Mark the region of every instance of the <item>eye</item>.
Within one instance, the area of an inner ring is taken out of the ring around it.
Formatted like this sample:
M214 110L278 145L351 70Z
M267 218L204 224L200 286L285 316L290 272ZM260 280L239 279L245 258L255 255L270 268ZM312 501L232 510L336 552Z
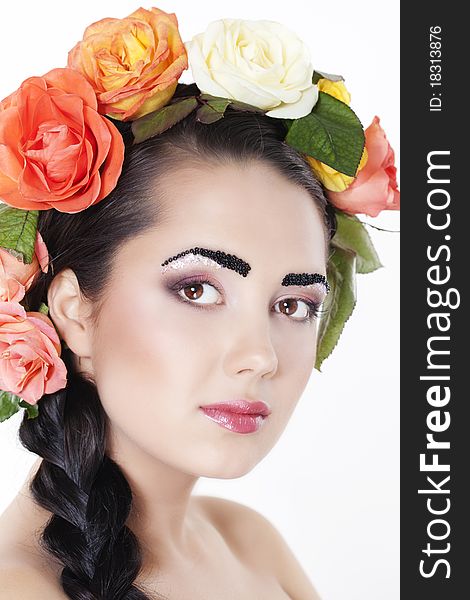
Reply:
M197 276L185 282L178 283L173 288L177 295L185 302L198 305L198 309L202 305L221 304L216 301L222 294L216 285L202 276ZM291 320L301 322L310 322L317 318L320 313L320 304L313 301L300 298L293 297L283 299L277 302L274 307L280 306L280 310L273 309L276 312L291 317Z
M206 280L200 280L196 279L179 285L176 290L178 295L184 300L196 304L212 304L217 303L217 296L220 294L216 287L210 282ZM201 297L204 298L202 302L198 301Z
M296 313L301 313L292 319L299 322L312 321L318 316L320 312L318 304L312 301L293 297L295 298L288 298L278 301L274 306L281 306L280 310L275 310L275 312L279 312L288 316L296 315ZM298 311L299 307L303 310Z

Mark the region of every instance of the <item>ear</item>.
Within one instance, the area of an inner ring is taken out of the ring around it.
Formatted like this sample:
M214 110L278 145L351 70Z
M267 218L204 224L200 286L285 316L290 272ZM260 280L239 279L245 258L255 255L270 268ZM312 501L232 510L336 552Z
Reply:
M76 275L70 268L66 268L55 276L48 289L48 299L49 315L60 335L72 352L80 358L89 358L91 354L91 324L88 319L91 307L90 303L82 295Z

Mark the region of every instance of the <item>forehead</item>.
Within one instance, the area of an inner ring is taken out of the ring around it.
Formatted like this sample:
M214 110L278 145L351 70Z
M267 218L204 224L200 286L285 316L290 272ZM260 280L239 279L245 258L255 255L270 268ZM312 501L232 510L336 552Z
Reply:
M194 244L225 249L239 256L251 257L252 262L288 261L296 258L305 260L305 266L324 271L326 262L325 243L325 230L322 218L310 194L268 165L253 162L248 164L203 165L181 169L160 179L155 186L156 202L162 207L162 216L155 229L155 238L168 255L182 244L190 246Z

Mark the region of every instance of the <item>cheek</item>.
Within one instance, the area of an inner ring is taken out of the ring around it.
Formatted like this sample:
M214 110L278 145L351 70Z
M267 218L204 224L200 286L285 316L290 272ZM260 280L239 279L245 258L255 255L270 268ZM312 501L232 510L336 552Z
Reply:
M207 338L208 320L193 314L198 310L178 305L173 301L160 297L154 292L126 298L121 295L119 302L109 303L103 311L103 317L95 333L92 361L95 378L102 403L111 418L124 418L129 415L129 403L137 411L161 416L160 409L165 407L165 419L181 415L197 403L197 392L215 359L211 354L217 351Z
M276 341L277 354L279 361L276 385L273 386L277 404L281 408L279 418L286 423L296 406L311 376L315 364L317 339L316 335L317 325L313 324L306 326L301 325L290 327L288 331L283 330Z

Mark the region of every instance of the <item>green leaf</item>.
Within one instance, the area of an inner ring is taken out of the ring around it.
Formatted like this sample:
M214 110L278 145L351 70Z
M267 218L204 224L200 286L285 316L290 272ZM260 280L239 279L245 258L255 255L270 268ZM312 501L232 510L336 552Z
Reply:
M320 319L315 367L319 371L322 363L331 353L336 345L347 321L353 312L356 302L356 282L355 278L356 268L356 256L354 252L334 246L332 241L331 246L333 251L327 266L327 278L330 285L330 291L324 304L325 312Z
M226 107L233 101L227 98L219 97L212 96L208 94L201 94L198 99L204 104L208 104L215 110L221 111L221 112L225 111Z
M224 114L223 112L219 112L214 110L208 105L203 105L198 108L196 115L196 120L202 123L206 124L210 124L215 122L223 118Z
M340 75L334 75L319 71L314 71L312 79L312 81L315 85L321 78L327 79L334 82L343 81L344 81L344 78Z
M204 94L200 96L200 100L204 101L204 105L200 106L197 112L196 119L202 123L209 124L217 121L223 117L226 109L230 102L230 100L225 98L217 98Z
M14 256L25 263L29 264L33 261L35 242L36 240L39 211L31 211L14 208L4 204L0 204L0 247L8 250Z
M21 400L21 398L10 392L0 391L0 423L6 420L15 414L19 409L19 403Z
M295 120L289 130L285 139L287 143L302 152L317 159L344 174L354 177L361 159L365 142L365 137L361 122L349 106L330 95L319 91L319 97L317 102L310 113L304 117Z
M363 223L354 215L348 215L343 212L336 209L336 216L338 228L333 239L334 244L344 249L348 249L353 250L356 254L356 269L358 273L370 273L383 266L374 247L371 239Z
M47 316L48 316L49 310L48 306L44 303L41 303L40 308L39 306L38 312L39 312Z
M3 422L15 414L20 408L25 408L28 416L28 418L36 418L39 413L38 406L29 403L11 392L1 391L0 389L0 422Z
M26 409L26 413L27 413L29 419L35 418L38 416L39 412L37 404L33 405L23 400L19 401L19 406Z
M190 114L198 105L196 97L188 97L168 105L160 109L142 117L132 122L132 132L134 136L134 144L140 143L148 139L165 131Z
M237 110L244 111L253 112L261 114L265 114L267 111L254 106L249 104L243 103L243 102L231 99L230 102L230 106L235 109Z

